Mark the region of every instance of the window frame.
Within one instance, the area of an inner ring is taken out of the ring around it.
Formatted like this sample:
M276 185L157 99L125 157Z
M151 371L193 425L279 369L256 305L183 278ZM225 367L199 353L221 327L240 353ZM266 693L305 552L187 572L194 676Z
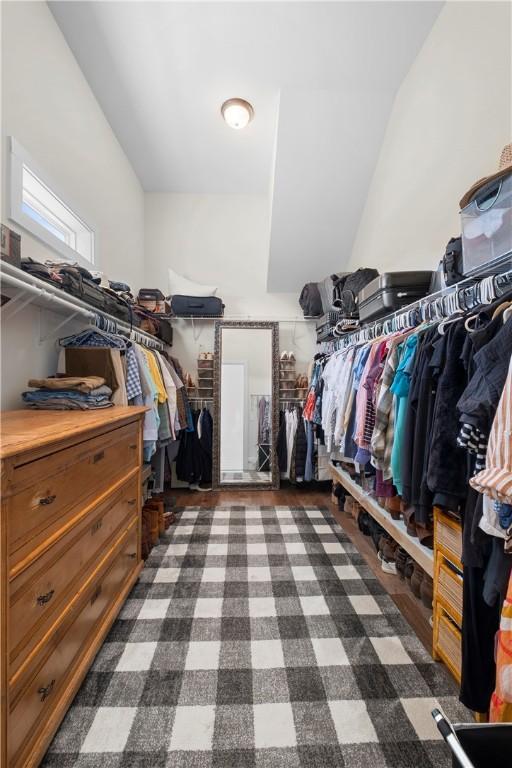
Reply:
M76 206L67 196L63 196L57 191L59 187L38 164L15 138L11 136L9 140L9 169L10 175L9 184L8 217L17 224L55 252L57 256L71 263L77 263L88 269L99 270L97 229L89 216L84 216L80 206ZM23 179L24 165L30 174L48 190L91 234L91 248L92 256L90 260L54 234L24 211L23 188Z

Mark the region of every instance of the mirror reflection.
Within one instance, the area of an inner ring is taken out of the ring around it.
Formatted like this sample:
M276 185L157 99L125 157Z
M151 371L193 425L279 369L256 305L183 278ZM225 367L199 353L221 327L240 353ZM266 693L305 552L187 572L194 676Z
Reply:
M220 451L220 484L270 484L272 479L271 470L272 440L272 410L271 406L272 386L272 330L267 328L225 328L221 329L221 357L220 402L221 406Z

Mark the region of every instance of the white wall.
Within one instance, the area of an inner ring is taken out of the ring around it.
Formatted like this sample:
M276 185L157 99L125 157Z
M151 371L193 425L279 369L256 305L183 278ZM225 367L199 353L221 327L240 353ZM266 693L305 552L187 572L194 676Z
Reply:
M17 229L7 218L6 192L8 136L14 136L55 183L57 192L74 203L87 220L97 227L99 266L112 279L123 279L137 290L144 281L144 195L138 179L112 131L46 4L42 2L9 2L1 4L2 26L2 221ZM55 371L56 350L53 342L40 343L39 338L63 318L43 316L43 332L39 334L40 312L33 308L29 308L2 324L2 408L14 408L20 405L19 394L30 376L46 375ZM22 235L22 254L40 260L56 257L53 252L21 229ZM71 332L78 326L69 324L62 332Z
M510 7L508 3L478 2L448 2L444 6L423 47L397 94L350 260L350 268L375 265L380 271L418 268L435 269L450 237L460 233L458 201L473 182L496 169L502 147L511 140L511 34Z
M295 318L301 316L297 293L268 293L266 287L270 225L269 199L265 196L253 195L206 195L146 193L145 228L146 282L150 285L167 286L167 271L169 267L193 280L218 286L218 294L226 304L225 315L249 315L257 319ZM175 351L185 367L195 378L197 352L213 350L213 323L182 321L175 325ZM280 345L282 350L293 350L297 358L297 372L305 372L314 352L314 323L297 323L283 322L280 326Z

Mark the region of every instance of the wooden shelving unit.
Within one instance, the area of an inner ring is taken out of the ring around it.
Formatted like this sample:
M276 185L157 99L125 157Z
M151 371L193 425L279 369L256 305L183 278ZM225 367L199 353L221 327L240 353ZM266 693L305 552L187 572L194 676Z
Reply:
M434 581L434 597L433 602L434 612L433 657L444 662L459 684L461 677L461 640L463 587L462 564L462 535L461 522L450 515L436 508L434 508L434 552L435 558Z
M380 506L377 501L368 495L347 472L331 463L330 466L331 476L345 488L350 494L392 537L433 579L434 571L434 553L426 547L422 546L418 540L407 533L406 526L402 520L395 520L391 518L387 511Z

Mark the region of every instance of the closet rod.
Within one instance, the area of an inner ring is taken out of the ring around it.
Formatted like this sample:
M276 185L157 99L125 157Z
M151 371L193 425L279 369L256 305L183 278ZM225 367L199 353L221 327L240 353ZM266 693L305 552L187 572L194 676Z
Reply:
M178 316L170 318L174 321L208 321L212 322L216 321L255 322L267 322L290 323L309 323L314 321L317 322L319 318L317 317L276 317L262 316L240 315L235 315L231 314L220 317L206 317L202 316L196 317L180 317Z
M139 328L130 329L129 325L115 317L91 306L75 297L66 295L65 298L58 293L59 289L55 288L34 276L29 276L21 270L5 262L0 262L0 282L2 286L6 285L16 289L21 297L28 292L36 299L40 299L34 303L57 312L62 309L74 314L79 314L86 319L93 322L96 316L103 317L113 322L120 331L127 334L131 331L136 340L138 336L142 342L156 349L163 350L164 346L162 342ZM4 305L6 310L9 306L10 302ZM16 301L16 295L11 300Z
M339 349L336 345L342 343L344 348L360 335L361 331L366 331L382 327L387 323L391 321L396 317L405 316L416 308L420 309L425 306L433 305L437 300L464 290L470 290L482 284L485 280L494 281L494 284L502 282L504 286L508 285L512 286L512 269L507 271L491 275L477 276L473 276L466 278L451 286L446 286L438 291L427 295L389 314L361 326L354 331L343 334L332 340L327 341L322 343L330 345L334 344L334 349Z

